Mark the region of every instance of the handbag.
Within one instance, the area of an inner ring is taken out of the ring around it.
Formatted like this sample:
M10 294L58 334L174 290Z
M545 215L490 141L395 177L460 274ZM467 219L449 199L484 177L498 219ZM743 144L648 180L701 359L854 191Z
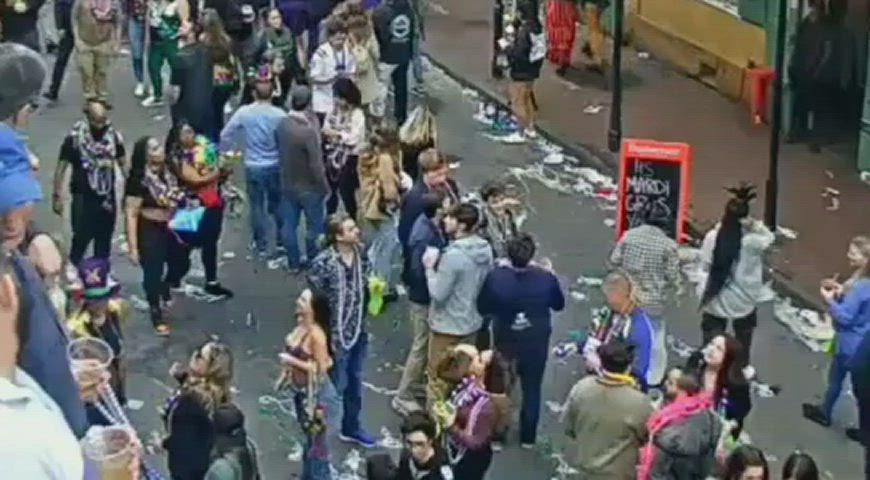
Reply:
M175 232L184 233L196 233L198 230L204 215L205 209L203 206L194 208L180 209L176 210L172 218L169 223L169 228Z

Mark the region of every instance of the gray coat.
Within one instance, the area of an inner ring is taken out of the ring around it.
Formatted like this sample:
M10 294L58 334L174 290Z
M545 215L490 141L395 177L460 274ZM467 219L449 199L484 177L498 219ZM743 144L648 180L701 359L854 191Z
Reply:
M653 437L652 444L655 449L654 460L650 475L650 480L692 480L705 479L713 473L712 469L715 463L715 452L722 426L719 418L713 411L707 410L691 417L681 423L665 427Z
M436 271L427 271L427 284L431 299L431 307L429 321L432 332L455 336L465 336L476 332L482 327L482 318L477 309L477 298L486 276L493 267L493 254L489 242L476 235L472 235L454 241L447 246L440 260Z

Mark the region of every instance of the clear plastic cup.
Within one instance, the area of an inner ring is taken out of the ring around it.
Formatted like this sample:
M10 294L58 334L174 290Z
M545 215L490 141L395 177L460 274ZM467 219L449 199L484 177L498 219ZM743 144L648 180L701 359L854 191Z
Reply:
M67 355L73 375L79 383L99 383L113 360L114 354L110 346L104 341L98 338L92 338L89 337L72 340L67 347Z
M122 426L95 426L88 430L87 434L82 441L82 448L86 457L99 465L101 480L133 480L133 473L130 468L135 456L134 432L128 427Z

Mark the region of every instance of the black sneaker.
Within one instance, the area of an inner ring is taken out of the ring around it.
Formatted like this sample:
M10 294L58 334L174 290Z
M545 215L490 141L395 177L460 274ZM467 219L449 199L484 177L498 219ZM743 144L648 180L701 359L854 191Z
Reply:
M48 91L42 94L43 98L50 102L57 102L58 98L58 94L54 92Z
M831 421L829 417L825 414L820 406L806 403L802 404L803 412L803 416L807 419L825 427L830 427Z
M204 290L207 294L228 299L233 297L234 295L232 291L222 286L219 282L210 283L205 284Z

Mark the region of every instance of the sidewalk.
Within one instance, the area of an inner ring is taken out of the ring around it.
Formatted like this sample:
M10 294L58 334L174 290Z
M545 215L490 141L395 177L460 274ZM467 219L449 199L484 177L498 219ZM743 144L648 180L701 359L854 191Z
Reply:
M693 147L691 218L694 227L705 230L717 222L727 197L722 188L746 179L758 186L759 199L753 215L762 216L768 160L769 129L751 125L749 111L745 105L734 103L698 82L669 69L652 58L643 58L628 47L624 51L624 74L623 123L624 137L686 142ZM843 276L849 272L844 255L849 239L857 234L870 234L862 209L870 188L859 180L854 162L827 153L811 154L804 145L782 145L780 162L779 224L798 232L797 240L784 240L770 259L780 285L807 302L818 304L818 283L821 278L840 271ZM577 69L569 72L567 80L557 77L550 65L546 65L535 90L540 112L539 127L560 143L582 154L584 160L614 173L618 158L606 150L610 93L604 89L602 77ZM491 35L489 2L468 2L464 0L441 0L427 18L427 42L424 48L431 60L454 76L503 101L506 97L506 82L492 80L489 75ZM840 208L836 211L828 211L829 200L820 196L827 187L840 191ZM582 113L587 106L603 106L597 114ZM574 65L581 65L578 36Z

